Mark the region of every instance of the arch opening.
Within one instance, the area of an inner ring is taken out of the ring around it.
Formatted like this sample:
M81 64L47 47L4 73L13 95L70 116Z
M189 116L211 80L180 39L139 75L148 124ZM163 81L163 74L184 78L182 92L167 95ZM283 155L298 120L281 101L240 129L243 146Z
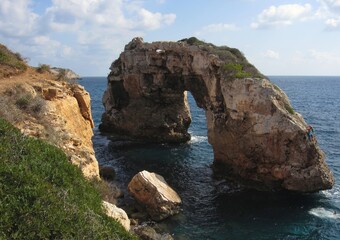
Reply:
M217 47L211 44L199 45L186 42L165 42L145 43L139 38L135 38L126 47L119 59L113 62L108 79L108 87L103 97L105 112L102 117L101 130L122 133L147 142L179 143L190 141L188 130L191 120L186 90L191 93L197 105L205 110L208 133L208 140L214 150L214 161L219 168L225 166L229 169L228 173L251 182L258 183L266 189L286 189L294 191L311 192L332 187L334 178L324 160L324 155L315 142L306 142L306 129L307 125L302 116L293 112L286 94L257 71L238 50L225 47Z

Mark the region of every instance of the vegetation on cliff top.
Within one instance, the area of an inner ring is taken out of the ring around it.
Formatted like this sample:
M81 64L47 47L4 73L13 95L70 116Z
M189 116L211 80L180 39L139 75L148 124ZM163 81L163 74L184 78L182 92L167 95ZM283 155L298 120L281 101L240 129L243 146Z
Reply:
M19 53L14 53L11 51L5 46L1 44L0 45L0 65L4 66L0 68L0 78L5 77L6 77L23 72L27 69L27 65L24 60Z
M195 45L200 47L201 49L217 56L224 62L224 64L221 69L223 72L223 74L227 79L232 78L240 78L249 77L260 78L264 78L264 75L259 72L253 65L249 63L242 52L235 48L231 48L226 46L217 46L211 43L207 43L194 37L183 39L179 42L186 42L190 45Z
M69 163L65 154L59 149L40 140L24 136L5 120L0 119L0 219L0 239L135 239L130 234L126 232L120 224L104 214L101 203L101 198L93 186L83 176L79 168Z

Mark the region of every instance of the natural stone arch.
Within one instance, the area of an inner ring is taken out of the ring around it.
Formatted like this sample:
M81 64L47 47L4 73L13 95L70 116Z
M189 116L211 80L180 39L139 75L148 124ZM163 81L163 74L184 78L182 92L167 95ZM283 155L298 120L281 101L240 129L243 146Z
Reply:
M262 75L250 64L238 50L226 47L217 47L211 44L206 44L194 38L176 42L164 42L144 43L141 38L135 38L126 46L124 51L111 66L111 72L108 77L108 87L103 98L105 109L102 119L101 130L125 134L137 139L150 142L186 142L191 138L187 131L191 121L190 112L185 91L190 91L198 106L205 109L208 129L208 141L213 146L215 167L228 171L226 173L266 189L286 189L294 191L310 192L333 187L334 179L324 160L324 155L315 142L306 139L306 123L300 114L293 111L286 94Z

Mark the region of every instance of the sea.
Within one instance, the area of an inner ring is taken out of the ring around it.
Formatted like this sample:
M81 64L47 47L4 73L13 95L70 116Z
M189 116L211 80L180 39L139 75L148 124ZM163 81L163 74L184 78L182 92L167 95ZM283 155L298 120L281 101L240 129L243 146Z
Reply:
M116 179L124 190L133 176L140 171L146 170L160 174L177 192L183 201L181 213L166 220L157 225L161 231L170 232L175 239L217 239L245 240L252 239L267 240L281 239L285 240L302 239L314 240L325 239L340 240L340 77L304 76L272 76L268 78L286 92L295 111L301 113L307 122L313 126L319 144L326 155L326 161L334 174L336 183L333 189L311 194L293 194L255 191L241 187L215 176L211 167L213 160L213 153L211 145L207 142L207 131L204 110L197 107L193 98L189 93L189 101L192 117L192 123L189 129L192 137L190 142L178 145L154 144L139 145L127 144L114 137L108 136L99 132L98 128L104 108L102 104L102 97L107 85L107 77L85 77L78 82L91 94L92 102L92 109L95 125L93 142L99 164L111 164L116 169Z

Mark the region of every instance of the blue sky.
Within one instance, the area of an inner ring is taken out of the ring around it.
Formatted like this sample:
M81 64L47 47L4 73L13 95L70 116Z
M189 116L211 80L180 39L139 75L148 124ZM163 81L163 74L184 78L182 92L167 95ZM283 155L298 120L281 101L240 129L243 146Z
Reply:
M70 68L83 76L107 76L111 62L117 58L124 47L133 37L140 36L147 42L165 40L174 41L193 36L216 45L225 45L240 49L248 59L253 64L265 75L340 75L340 0L316 0L312 1L286 0L174 0L14 0L0 0L0 42L30 58L30 64L36 66L41 63Z

